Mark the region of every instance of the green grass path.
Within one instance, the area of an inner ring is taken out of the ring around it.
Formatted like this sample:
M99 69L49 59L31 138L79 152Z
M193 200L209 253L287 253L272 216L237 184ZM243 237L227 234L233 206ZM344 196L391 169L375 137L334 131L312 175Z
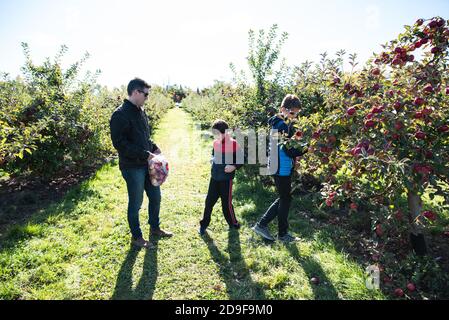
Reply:
M275 198L274 190L245 180L239 174L235 182L234 205L243 229L229 232L218 202L214 211L209 234L203 240L196 232L201 217L210 173L210 142L203 138L188 115L180 109L171 109L161 122L154 138L170 161L171 170L169 180L162 186L161 227L175 233L172 239L151 239L154 248L146 251L131 248L126 215L127 200L126 187L116 163L105 165L93 178L70 191L62 201L34 215L27 224L11 229L0 245L0 299L384 299L381 292L368 290L365 285L364 269L339 250L328 236L332 229L318 228L295 213L302 199L295 199L291 215L291 230L303 239L298 244L286 245L279 243L267 244L252 233L251 226ZM146 198L140 214L144 234L148 237L149 227L146 223L148 214ZM309 279L317 275L321 280L320 285L312 285Z

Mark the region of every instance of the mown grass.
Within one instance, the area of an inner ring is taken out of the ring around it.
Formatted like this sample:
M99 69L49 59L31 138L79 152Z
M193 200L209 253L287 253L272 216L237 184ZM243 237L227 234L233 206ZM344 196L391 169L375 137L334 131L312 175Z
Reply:
M303 240L296 244L267 243L253 234L250 228L276 197L273 188L259 185L239 174L235 182L234 205L242 226L241 231L229 231L222 215L220 204L215 207L209 233L203 238L197 234L198 223L201 218L210 172L210 141L204 138L186 113L178 109L171 109L163 119L154 138L171 162L171 175L162 189L163 196L161 214L162 227L176 233L172 239L151 239L154 248L145 251L132 248L126 218L127 197L125 185L116 162L107 164L91 179L70 191L63 200L35 214L26 224L12 228L0 242L0 299L385 299L379 290L374 291L366 289L364 268L342 251L332 238L333 228L319 228L294 212L305 206L300 197L294 200L290 229ZM148 235L147 214L147 199L141 209L141 222L144 234ZM314 285L309 281L313 276L321 279L320 285Z

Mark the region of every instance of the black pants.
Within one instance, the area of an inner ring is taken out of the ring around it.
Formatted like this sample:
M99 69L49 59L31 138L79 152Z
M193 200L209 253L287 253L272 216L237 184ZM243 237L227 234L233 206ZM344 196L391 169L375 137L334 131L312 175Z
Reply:
M233 226L238 225L234 210L232 203L232 188L233 180L223 181L217 181L211 178L210 182L207 196L205 206L203 218L200 223L202 228L207 228L210 223L212 211L214 206L220 197L221 199L223 214L229 226Z
M259 222L259 225L263 227L267 227L270 222L277 216L278 218L278 222L279 236L284 236L288 231L288 216L292 197L291 196L291 176L274 176L274 179L279 198L275 200L266 212Z

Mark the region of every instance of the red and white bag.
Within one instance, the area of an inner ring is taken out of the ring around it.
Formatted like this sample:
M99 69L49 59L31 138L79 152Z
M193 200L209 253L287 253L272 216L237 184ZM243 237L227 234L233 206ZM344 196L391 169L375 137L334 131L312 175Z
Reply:
M150 160L149 159L148 165L151 182L152 185L157 187L158 186L162 185L166 180L168 176L169 172L169 166L168 162L164 156L162 155L157 155Z

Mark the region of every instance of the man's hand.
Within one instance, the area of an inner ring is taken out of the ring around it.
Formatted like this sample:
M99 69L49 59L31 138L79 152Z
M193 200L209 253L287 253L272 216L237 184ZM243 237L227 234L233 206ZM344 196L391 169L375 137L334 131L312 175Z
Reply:
M236 170L236 166L232 165L227 165L224 170L226 174L227 173L231 173Z

